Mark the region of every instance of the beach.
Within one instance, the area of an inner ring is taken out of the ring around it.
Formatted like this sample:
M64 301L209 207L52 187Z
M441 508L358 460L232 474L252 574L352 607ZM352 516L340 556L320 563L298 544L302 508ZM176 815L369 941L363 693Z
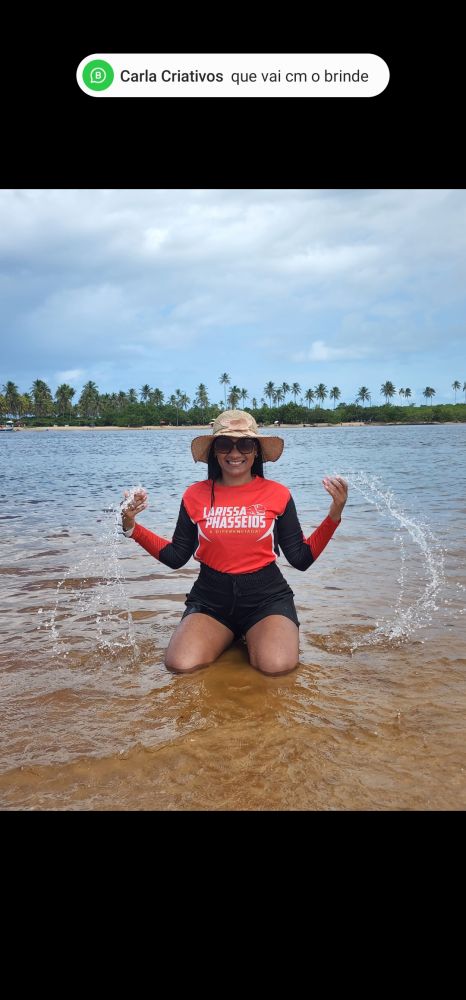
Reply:
M295 430L299 428L313 429L336 428L351 428L400 427L408 426L412 427L449 426L455 426L465 422L459 421L392 421L388 422L366 421L340 421L336 423L324 422L308 422L297 424L258 424L260 428L269 432L279 433L280 430ZM25 427L15 428L15 431L40 433L57 431L84 432L88 431L94 433L100 431L108 432L145 431L162 431L166 430L183 431L193 430L208 433L210 428L209 424L178 425L174 424L163 424L159 425L143 425L135 427L112 425L99 426L91 425L74 426L68 425L55 425L48 427Z
M93 432L100 431L147 431L174 430L178 431L185 430L198 430L208 433L210 426L205 424L181 425L163 424L165 425L144 425L135 427L111 425L101 426L84 425L82 426L55 425L50 427L23 427L16 430L37 432L60 431L89 431ZM278 429L274 424L258 425L269 430L274 430L301 427L313 428L316 427L353 427L372 426L361 421L353 421L351 422L343 422L336 424L331 424L326 422L316 423L308 423L295 425L280 424Z

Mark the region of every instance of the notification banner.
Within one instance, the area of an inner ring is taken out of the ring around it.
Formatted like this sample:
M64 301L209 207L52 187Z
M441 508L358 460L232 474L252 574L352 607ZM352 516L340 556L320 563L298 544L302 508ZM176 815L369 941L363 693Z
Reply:
M387 87L390 76L389 68L383 59L373 53L353 54L252 54L248 53L232 54L147 54L97 53L88 56L80 62L76 73L77 82L82 91L93 97L215 98L254 97L306 98L319 97L376 97Z

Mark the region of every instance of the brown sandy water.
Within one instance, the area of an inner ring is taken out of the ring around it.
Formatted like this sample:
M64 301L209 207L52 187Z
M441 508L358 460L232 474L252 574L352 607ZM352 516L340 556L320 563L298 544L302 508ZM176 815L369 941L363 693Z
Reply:
M173 573L116 531L113 511L125 487L143 482L152 502L142 522L170 538L183 489L206 471L190 461L189 442L197 431L162 432L5 435L0 456L2 551L0 566L2 731L0 755L0 809L13 810L463 810L466 806L465 492L465 427L444 427L283 429L286 445L283 460L265 471L291 488L306 535L324 517L329 503L320 482L325 473L347 472L352 488L345 518L325 552L304 575L279 562L294 591L301 624L300 669L284 678L264 677L249 666L244 645L236 644L211 666L187 677L172 676L163 667L163 654L197 570L195 561Z

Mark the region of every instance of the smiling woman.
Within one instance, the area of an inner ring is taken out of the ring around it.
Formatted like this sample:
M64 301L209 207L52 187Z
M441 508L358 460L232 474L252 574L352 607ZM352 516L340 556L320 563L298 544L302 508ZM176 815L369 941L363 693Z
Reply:
M251 665L265 674L274 675L288 673L297 666L299 654L299 623L291 589L275 563L281 549L291 566L304 571L318 558L338 526L347 497L347 485L341 477L324 478L323 485L332 498L329 514L307 539L303 534L290 491L279 482L264 479L263 463L277 460L282 454L284 443L281 437L260 435L254 418L247 411L224 411L214 422L211 434L198 436L190 443L194 460L208 463L208 479L190 485L184 494L172 542L135 523L135 517L147 508L148 498L145 489L136 490L122 502L122 529L152 555L170 568L181 568L192 556L201 563L200 574L186 600L186 610L169 644L165 658L166 667L174 672L187 673L212 663L236 638L245 638Z

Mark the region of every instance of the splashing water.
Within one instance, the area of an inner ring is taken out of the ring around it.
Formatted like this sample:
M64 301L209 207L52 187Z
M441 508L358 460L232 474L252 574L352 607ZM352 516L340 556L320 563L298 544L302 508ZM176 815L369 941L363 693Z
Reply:
M120 511L126 510L132 503L134 499L136 492L139 492L143 490L142 484L139 484L130 488L120 506Z
M382 516L391 518L396 525L395 541L400 547L400 568L398 577L399 591L396 604L389 618L381 621L370 635L352 642L351 652L364 646L381 644L388 639L392 644L399 644L411 637L413 633L425 627L432 619L432 613L438 610L437 602L439 593L444 584L444 557L438 541L427 523L417 522L400 508L393 493L382 485L378 477L359 472L343 473L349 485L362 495ZM424 579L415 583L415 589L419 591L419 584L424 589L413 598L407 596L408 573L410 562L408 558L407 547L411 542L417 547L422 560L423 575Z
M106 508L105 513L108 517L100 537L86 554L69 568L57 586L55 603L50 619L45 624L52 638L54 655L67 658L73 649L91 647L114 655L125 649L129 650L133 662L140 653L136 642L134 625L118 553L121 528L121 511L142 487L138 484L130 490L122 505ZM82 639L82 622L86 621L86 639Z

